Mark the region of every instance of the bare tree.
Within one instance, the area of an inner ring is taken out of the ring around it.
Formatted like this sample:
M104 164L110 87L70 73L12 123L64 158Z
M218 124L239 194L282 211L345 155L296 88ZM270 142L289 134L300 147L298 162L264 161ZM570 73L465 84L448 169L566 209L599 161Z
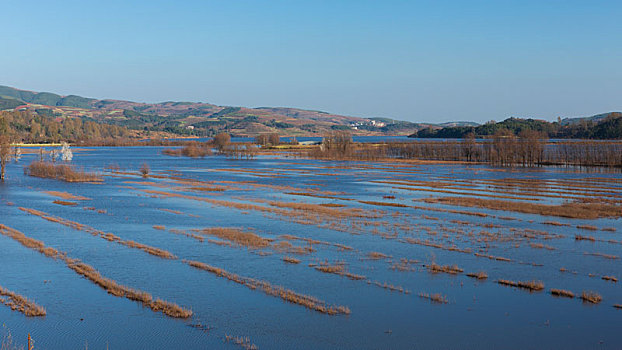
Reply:
M12 159L13 155L10 139L7 134L2 134L4 135L0 135L0 181L4 181L5 178L6 164Z

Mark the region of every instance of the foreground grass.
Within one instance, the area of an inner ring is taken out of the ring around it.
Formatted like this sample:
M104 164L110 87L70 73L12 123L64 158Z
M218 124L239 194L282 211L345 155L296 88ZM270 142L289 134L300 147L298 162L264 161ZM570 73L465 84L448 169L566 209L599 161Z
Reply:
M201 262L195 261L184 260L188 265L201 270L206 271L234 282L245 286L253 290L259 290L268 295L278 297L288 302L303 306L309 309L330 315L345 314L350 314L350 308L343 306L336 306L328 305L314 297L298 293L280 286L273 285L268 282L254 279L237 275L217 267L212 266Z
M166 259L177 259L174 255L168 251L153 247L137 242L129 240L124 240L114 234L101 231L86 225L58 217L53 216L44 212L32 209L20 207L19 209L32 215L38 216L48 221L61 224L65 226L70 227L76 230L87 232L94 236L98 236L111 242L113 242L132 248L140 249L149 254Z
M0 304L3 304L9 307L13 310L16 310L29 317L46 316L46 309L29 300L25 297L16 293L6 289L0 286ZM3 298L3 296L7 298Z
M84 277L108 292L108 293L118 297L124 297L130 300L136 301L141 303L155 312L161 312L165 315L175 318L188 318L192 316L193 312L178 305L159 299L154 299L149 293L122 285L113 280L103 276L91 266L84 263L77 259L70 258L66 253L50 247L46 247L44 243L29 237L18 231L0 223L0 233L15 240L24 246L47 256L64 262L71 270Z

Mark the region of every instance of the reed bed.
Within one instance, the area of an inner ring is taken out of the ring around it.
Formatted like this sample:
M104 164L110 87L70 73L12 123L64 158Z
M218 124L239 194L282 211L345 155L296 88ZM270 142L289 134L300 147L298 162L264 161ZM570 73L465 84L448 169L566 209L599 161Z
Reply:
M616 260L620 258L619 256L615 255L607 254L596 252L585 252L584 255L594 256L612 260Z
M53 203L65 206L76 206L79 204L75 202L74 202L59 200L54 200Z
M346 277L352 280L362 280L367 278L362 275L354 274L347 271L344 264L339 263L331 264L327 262L321 262L320 265L313 267L318 271L325 273L338 275Z
M233 282L243 285L252 290L259 290L268 295L278 297L285 301L295 304L303 306L309 309L317 311L321 313L332 315L343 314L350 314L350 309L344 306L330 305L314 297L298 293L289 289L277 285L273 285L268 282L238 275L217 267L212 266L201 262L195 261L183 260L190 266L211 273L219 277L225 278Z
M176 257L168 251L153 247L144 244L129 240L124 240L113 234L104 232L83 224L50 215L46 213L33 209L20 207L19 209L32 215L38 216L48 221L61 224L79 231L87 232L94 236L132 248L139 249L149 254L166 259L176 259Z
M582 240L594 242L596 241L596 238L592 236L585 236L576 234L575 236L575 240L578 241L584 241Z
M212 228L207 228L199 231L200 234L205 235L212 236L235 243L240 246L251 248L264 248L270 246L271 241L251 232L245 232L235 228L214 227Z
M0 286L0 304L4 304L13 310L20 312L26 316L31 317L39 317L46 316L46 311L43 307L38 305L34 302L21 295L6 289Z
M610 281L616 283L618 282L618 279L616 277L612 276L603 276L602 278L603 280Z
M484 280L488 278L488 276L486 272L482 271L475 273L467 273L466 276L480 280Z
M24 170L27 175L35 177L56 179L68 182L85 182L98 183L103 182L103 177L94 173L89 173L82 170L77 170L66 164L56 164L48 162L35 161L28 166Z
M388 258L389 257L385 254L378 252L370 252L367 254L367 258L373 260L380 260Z
M455 275L463 272L464 270L460 268L456 265L448 265L442 266L435 263L432 263L427 266L428 273L429 272L433 274L441 273L445 273Z
M236 345L241 347L245 350L258 350L258 347L254 344L252 344L249 337L238 337L230 335L225 334L225 342L231 342Z
M599 229L595 226L591 225L577 225L576 228L580 229L593 231L597 231Z
M36 240L26 236L20 232L4 225L0 224L0 233L15 240L24 246L47 256L64 262L71 270L84 277L108 292L108 293L118 297L124 297L130 300L137 301L156 312L161 312L166 315L175 318L188 318L192 315L192 311L175 304L159 299L154 300L149 293L122 285L113 280L103 276L91 266L84 263L77 259L70 258L67 254L50 247L46 247L42 241Z
M622 207L614 205L594 203L567 203L559 205L551 205L512 201L508 201L484 199L469 197L442 197L440 198L426 198L422 200L427 203L434 203L491 209L549 216L555 216L569 218L590 219L622 217Z
M596 304L600 303L602 300L602 296L599 294L595 292L591 291L583 291L580 298L585 302Z
M91 200L91 198L86 197L72 194L67 192L57 191L44 191L46 194L60 198L66 200L73 200L82 201Z
M498 284L510 286L529 290L530 291L540 291L544 289L544 283L541 281L531 280L533 281L521 281L515 282L517 281L505 280L501 279L497 281Z
M286 256L282 258L283 261L292 264L298 264L302 261L299 259L287 256Z
M398 292L406 294L410 294L409 290L404 288L401 286L396 286L392 284L390 284L386 282L383 283L378 281L374 281L368 280L368 284L372 284L378 287L388 290L392 292Z
M419 297L430 300L433 303L443 304L447 304L449 302L447 297L439 293L431 294L423 292L419 294Z
M551 289L551 293L553 296L570 298L574 298L574 293L570 291L561 289Z

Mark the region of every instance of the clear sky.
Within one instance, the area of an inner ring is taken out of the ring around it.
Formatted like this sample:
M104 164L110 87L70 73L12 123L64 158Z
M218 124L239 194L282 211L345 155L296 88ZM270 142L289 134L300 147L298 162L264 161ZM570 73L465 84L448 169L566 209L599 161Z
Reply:
M0 5L1 42L0 61L0 84L23 89L146 102L177 101L202 101L220 105L298 107L366 117L384 117L421 122L502 120L510 116L554 119L559 116L583 116L622 109L622 1L501 1L351 1L341 0L317 1L238 1L234 0L136 1L55 1L1 0Z

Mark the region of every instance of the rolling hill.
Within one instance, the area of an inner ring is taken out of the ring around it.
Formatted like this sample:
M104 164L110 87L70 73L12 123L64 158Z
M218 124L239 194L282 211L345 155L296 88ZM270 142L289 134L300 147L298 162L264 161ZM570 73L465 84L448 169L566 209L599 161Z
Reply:
M52 93L27 91L0 85L0 110L29 111L36 114L57 119L74 118L125 127L135 130L165 133L173 135L204 136L212 136L221 132L227 132L235 136L254 136L258 134L275 132L287 136L321 136L332 130L351 130L354 135L408 135L424 127L435 127L431 124L420 124L381 118L365 118L346 116L319 111L279 107L262 107L256 108L221 106L207 103L183 102L142 103L129 101L87 98L75 95L64 96Z

